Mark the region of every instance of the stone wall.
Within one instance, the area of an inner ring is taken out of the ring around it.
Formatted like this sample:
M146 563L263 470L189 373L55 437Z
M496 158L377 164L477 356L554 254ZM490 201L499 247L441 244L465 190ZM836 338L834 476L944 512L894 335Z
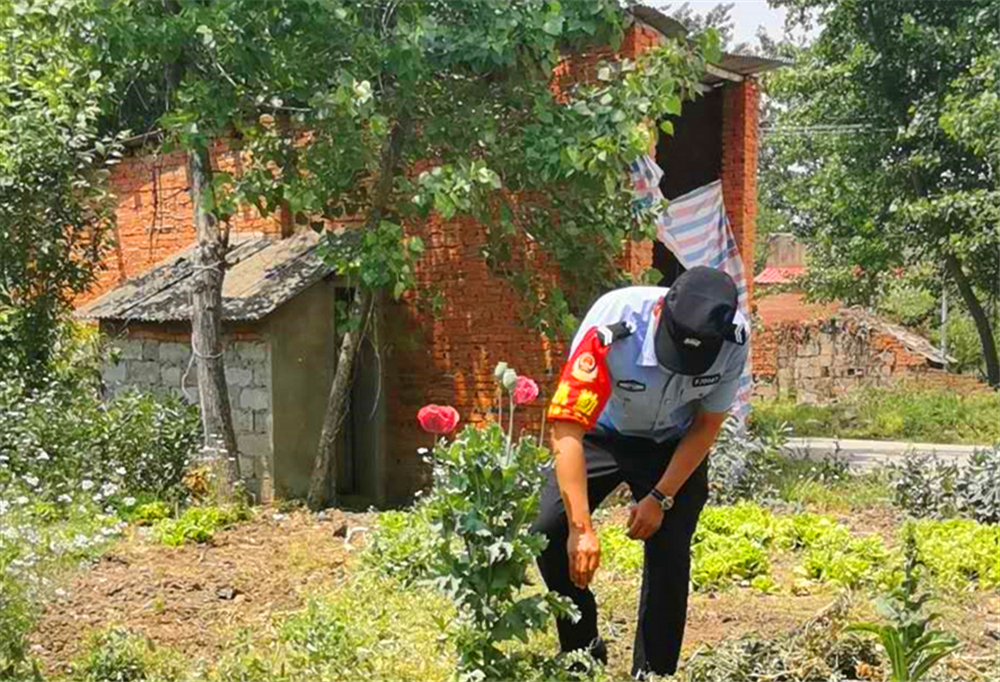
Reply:
M918 385L953 388L963 390L990 390L972 376L953 375L935 367L926 356L913 351L896 336L848 317L834 317L805 323L785 322L766 326L755 331L753 341L754 396L762 398L793 398L800 403L824 403L843 396L852 391L869 387L886 387L912 381Z
M251 471L258 480L264 478L265 466L269 472L273 465L271 433L272 429L271 355L268 343L261 339L239 334L226 336L224 356L234 427L243 458L241 465L243 471ZM133 388L150 394L177 396L194 405L198 400L195 366L191 361L190 342L185 334L172 334L139 328L131 330L124 337L111 333L112 343L118 350L118 362L103 369L103 380L110 395Z

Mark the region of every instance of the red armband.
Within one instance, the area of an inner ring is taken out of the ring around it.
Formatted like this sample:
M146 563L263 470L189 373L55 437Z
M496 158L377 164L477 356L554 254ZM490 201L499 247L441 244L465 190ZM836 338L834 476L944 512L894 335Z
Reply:
M572 355L563 367L559 384L552 398L548 411L548 420L553 421L572 421L580 424L588 429L594 426L612 392L612 379L606 365L605 359L611 344L604 345L598 335L596 326L588 330Z

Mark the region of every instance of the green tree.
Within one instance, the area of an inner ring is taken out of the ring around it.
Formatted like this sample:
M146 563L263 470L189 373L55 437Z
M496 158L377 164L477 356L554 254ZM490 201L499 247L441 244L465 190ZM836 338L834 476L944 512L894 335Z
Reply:
M883 291L881 272L933 262L958 291L977 328L990 384L1000 385L1000 367L991 322L982 305L983 292L997 292L1000 204L997 182L997 100L995 84L999 35L997 5L989 0L938 2L931 0L776 0L775 4L795 10L798 15L817 14L823 29L814 45L800 53L796 67L770 76L768 92L775 101L773 133L766 138L768 165L762 168L762 183L782 198L776 212L811 243L810 289L816 296L872 305Z
M489 229L489 262L534 301L532 319L544 333L562 334L572 313L619 275L614 262L624 238L653 235L652 210L634 214L627 164L651 146L651 124L680 111L683 101L694 97L705 59L718 57L718 35L711 30L694 42L672 41L637 61L602 65L594 82L553 92L551 73L562 56L592 43L619 45L627 17L617 0L277 0L161 0L114 0L91 7L94 64L115 86L101 109L104 130L145 133L160 147L178 146L189 154L206 311L217 310L229 216L241 202L322 232L339 220L356 223L358 240L329 239L327 256L355 287L345 325L308 499L314 508L325 503L335 475L332 452L345 413L355 354L383 290L397 298L414 285L412 261L424 248L403 226L434 211L447 220L460 213L475 217ZM562 267L564 292L545 287L542 272L516 252L529 239ZM235 177L213 170L206 150L218 138L243 152L243 170ZM199 363L219 356L214 348L199 347ZM216 407L219 419L229 419L227 405Z
M117 140L98 134L99 104L111 84L90 67L89 30L81 19L88 14L83 4L61 5L4 2L0 6L0 373L15 372L37 386L49 372L50 360L65 330L61 323L73 299L93 282L102 250L110 207L103 180L105 166L119 155Z

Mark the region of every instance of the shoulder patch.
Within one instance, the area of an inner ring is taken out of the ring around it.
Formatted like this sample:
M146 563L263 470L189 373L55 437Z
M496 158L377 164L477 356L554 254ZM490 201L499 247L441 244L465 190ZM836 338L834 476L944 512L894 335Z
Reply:
M614 324L603 326L597 328L597 334L602 346L606 347L610 345L615 341L628 337L634 333L634 327L628 322L623 321Z

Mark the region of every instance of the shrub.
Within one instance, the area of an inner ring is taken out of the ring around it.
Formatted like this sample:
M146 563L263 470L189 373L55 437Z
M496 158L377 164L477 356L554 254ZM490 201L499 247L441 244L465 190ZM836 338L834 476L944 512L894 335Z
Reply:
M894 504L916 517L930 517L945 518L959 514L986 523L997 523L1000 519L1000 441L993 448L977 450L967 462L944 461L931 455L908 453L901 462L887 466Z
M969 460L961 466L956 486L958 507L962 514L982 523L1000 523L1000 440L992 448L976 450Z
M732 504L740 500L749 499L761 501L775 498L777 491L773 483L779 468L776 453L783 445L786 431L780 424L767 429L747 430L733 417L725 422L708 458L711 470L710 481L710 501L714 504Z
M171 546L180 546L187 542L204 543L210 542L218 530L228 528L239 522L250 518L251 514L248 508L243 506L234 506L230 507L189 507L178 519L167 519L159 521L153 527L154 535L158 541Z
M137 394L125 394L104 405L94 388L86 382L54 383L44 389L30 390L16 380L0 384L0 493L25 492L36 498L54 501L86 492L99 504L111 504L130 496L148 495L163 496L176 489L189 458L197 451L200 439L197 410L172 399L157 399Z

